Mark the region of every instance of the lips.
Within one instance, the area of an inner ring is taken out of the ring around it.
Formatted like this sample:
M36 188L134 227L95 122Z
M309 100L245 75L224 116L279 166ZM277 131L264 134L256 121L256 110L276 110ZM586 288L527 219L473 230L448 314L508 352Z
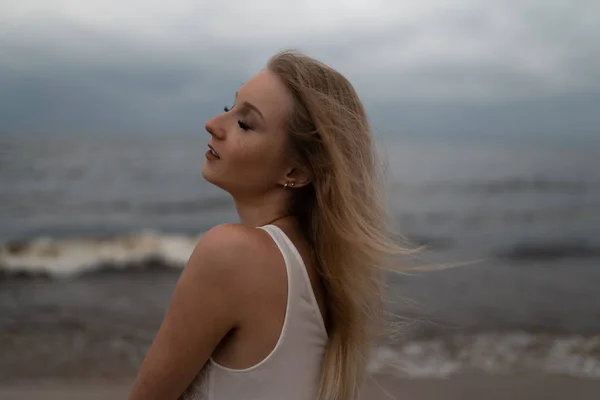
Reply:
M210 153L213 154L216 158L220 159L220 156L219 155L211 145L210 144L208 145Z

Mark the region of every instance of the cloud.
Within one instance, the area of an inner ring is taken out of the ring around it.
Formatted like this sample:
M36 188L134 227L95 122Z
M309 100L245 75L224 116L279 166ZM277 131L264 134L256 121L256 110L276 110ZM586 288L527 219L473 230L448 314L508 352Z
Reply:
M578 104L578 98L594 103L600 90L600 3L593 0L529 2L514 0L482 2L474 0L434 0L417 2L384 0L231 1L225 2L170 1L128 1L23 0L0 2L0 131L65 131L90 130L138 131L199 130L205 118L219 110L243 81L264 65L270 55L284 48L295 47L327 62L351 78L369 109L382 110L402 105L406 109L418 108L417 115L427 115L441 108L463 115L475 115L474 111L502 109L509 119L516 108L536 110L531 118L547 118L548 107L538 105L551 103L565 119L573 116L570 104ZM429 126L408 113L406 125ZM454 121L457 132L468 125L468 121ZM379 112L381 120L389 121L387 114ZM599 122L586 114L588 124ZM529 122L522 129L532 129Z

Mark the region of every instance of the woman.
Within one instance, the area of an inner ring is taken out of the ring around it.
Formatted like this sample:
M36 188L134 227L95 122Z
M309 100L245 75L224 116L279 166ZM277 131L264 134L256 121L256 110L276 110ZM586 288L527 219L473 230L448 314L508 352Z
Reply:
M389 255L401 252L388 235L373 143L365 111L352 85L337 71L309 57L291 51L275 55L265 68L237 91L234 105L205 124L210 138L202 173L205 179L231 194L242 223L217 226L202 236L180 278L163 323L145 359L131 393L130 400L169 399L235 399L344 400L356 398L364 375L373 329L381 319L380 268Z

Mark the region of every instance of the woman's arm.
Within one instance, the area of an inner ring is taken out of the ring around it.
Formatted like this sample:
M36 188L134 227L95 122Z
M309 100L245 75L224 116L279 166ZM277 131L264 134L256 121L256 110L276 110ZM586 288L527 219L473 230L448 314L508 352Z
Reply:
M175 400L182 394L201 369L223 337L237 325L243 302L239 297L243 290L238 290L243 278L239 271L244 269L241 261L249 255L247 251L248 241L244 239L244 232L232 225L221 225L212 229L203 236L194 250L177 284L164 320L154 341L142 365L129 397L130 400Z

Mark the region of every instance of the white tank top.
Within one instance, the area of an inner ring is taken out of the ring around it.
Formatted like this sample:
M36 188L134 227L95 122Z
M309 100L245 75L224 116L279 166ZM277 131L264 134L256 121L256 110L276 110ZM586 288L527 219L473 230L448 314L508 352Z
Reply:
M252 400L256 399L267 400L316 400L322 361L328 338L324 322L313 291L305 265L297 249L285 233L275 225L260 226L269 234L277 245L283 256L287 273L288 290L285 317L278 341L270 354L257 364L246 369L233 369L222 366L211 358L206 364L192 387L181 397L185 400L234 400L243 399Z

